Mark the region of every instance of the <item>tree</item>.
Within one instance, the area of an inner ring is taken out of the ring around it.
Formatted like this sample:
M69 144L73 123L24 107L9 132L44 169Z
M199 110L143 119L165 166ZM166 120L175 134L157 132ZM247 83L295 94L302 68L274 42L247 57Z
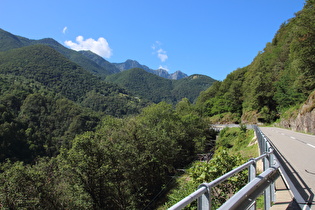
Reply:
M56 172L57 166L55 160L39 159L37 163L33 165L24 165L23 162L17 162L13 163L9 161L1 164L0 185L0 201L4 208L15 209L63 209L71 206L71 200L65 200L60 189L63 182L59 177L57 171Z
M93 207L93 209L113 209L118 207L113 201L114 200L114 186L115 184L113 176L117 170L114 163L112 163L110 159L111 155L108 153L111 145L110 142L104 141L102 137L92 132L88 132L75 138L72 147L69 151L64 150L58 158L63 172L63 176L70 185L71 190L75 196L73 199L81 200L81 203L87 203L84 205ZM86 194L89 196L84 198L82 201L81 194ZM76 185L79 189L75 189Z
M227 151L223 149L224 150L218 150L212 159L208 162L198 162L189 170L189 174L193 181L199 183L210 182L221 176L244 163L246 161L239 155L230 155ZM233 194L242 188L247 182L247 171L245 170L243 171L228 179L228 180L213 188L212 189L213 201L213 205L216 209L221 205L228 199L231 194Z
M315 39L315 7L314 9L315 1L313 0L307 0L305 5L302 11L296 15L295 22L296 26L294 30L296 37L293 41L291 45L291 50L290 61L295 64L291 66L292 70L298 72L298 77L297 77L294 85L299 87L299 91L305 95L305 99L315 87L315 82L314 84L315 76L315 47L314 43Z

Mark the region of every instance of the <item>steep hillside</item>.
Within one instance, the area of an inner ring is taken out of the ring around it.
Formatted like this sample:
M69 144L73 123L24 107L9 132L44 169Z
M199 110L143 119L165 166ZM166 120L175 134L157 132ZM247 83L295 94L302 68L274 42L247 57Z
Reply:
M49 38L47 38L39 40L34 40L28 39L24 37L14 35L8 32L1 29L0 30L0 51L6 51L12 49L28 46L33 45L41 44L49 46L56 50L70 60L81 66L85 69L96 75L104 77L109 74L113 73L111 69L106 69L106 66L100 66L92 60L78 52L67 48L62 45L53 39Z
M147 72L145 70L138 68L127 70L120 73L108 76L106 80L117 84L124 87L129 90L133 92L134 94L147 99L156 103L158 103L162 101L166 101L170 103L174 103L174 99L172 96L171 91L173 87L172 81L160 77Z
M9 75L22 76L28 79L32 79L38 82L57 93L60 93L69 99L91 108L97 111L102 111L108 114L119 116L130 113L138 112L139 101L128 95L126 90L115 85L103 81L94 76L66 58L55 50L50 47L43 45L33 45L2 52L0 52L0 73Z
M61 146L67 147L75 135L88 131L93 131L101 119L102 115L82 107L75 103L53 92L40 83L20 76L8 75L4 75L0 74L0 143L0 162L3 162L7 157L14 161L23 160L27 162L34 160L38 156L52 156L57 154Z
M120 85L133 92L134 94L152 101L156 103L163 101L166 101L170 103L175 104L183 98L188 98L192 103L200 93L202 91L208 88L215 80L209 77L201 75L195 75L179 80L173 80L165 79L147 72L144 70L139 68L135 68L116 74L108 76L106 80Z
M262 122L271 122L280 117L283 111L304 101L315 88L315 28L315 0L307 0L303 10L297 13L295 17L287 21L281 25L272 42L266 44L265 49L258 54L251 64L243 68L237 70L228 75L226 79L222 82L217 82L207 90L201 94L198 100L198 104L205 113L210 116L219 115L221 119L225 116L232 114L240 121L251 123Z
M0 51L4 51L8 50L25 46L23 42L16 36L3 30L0 27Z
M110 74L119 73L120 71L115 65L107 61L98 55L90 51L79 51L79 53L80 53L91 60L95 62L96 64L110 72Z
M201 91L203 91L210 87L216 80L215 80L210 77L203 75L199 75L195 74L188 77L182 78L183 79L173 81L174 87L172 91L172 95L176 96L177 101L181 100L183 98L187 98L192 102L194 102L199 95Z

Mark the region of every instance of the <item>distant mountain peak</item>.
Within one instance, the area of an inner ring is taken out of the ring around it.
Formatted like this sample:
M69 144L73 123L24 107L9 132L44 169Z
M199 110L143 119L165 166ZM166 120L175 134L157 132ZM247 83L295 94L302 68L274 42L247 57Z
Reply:
M161 66L156 70L151 69L148 67L139 63L138 61L130 59L127 59L125 62L121 63L112 63L121 71L123 71L128 70L134 68L140 68L148 72L159 76L167 79L178 80L187 77L188 75L180 71L176 71L175 73L170 74L169 71Z
M177 71L172 74L171 75L172 78L171 79L177 80L188 77L188 75L178 70L179 71Z
M149 71L152 70L148 67L144 65L141 65L138 61L129 59L128 58L125 62L121 63L112 63L121 71L123 71L134 68L139 68L143 69L148 72L153 73Z

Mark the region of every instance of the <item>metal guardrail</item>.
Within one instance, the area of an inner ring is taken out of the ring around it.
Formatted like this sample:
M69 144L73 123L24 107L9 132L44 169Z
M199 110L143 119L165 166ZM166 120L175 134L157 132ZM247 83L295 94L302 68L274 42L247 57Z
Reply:
M280 166L280 172L285 184L288 188L293 196L296 203L300 208L300 209L307 210L311 209L311 207L314 196L313 192L308 188L306 184L295 169L293 167L273 144L268 137L263 134L262 133L263 138L270 143L271 147L274 148L274 154L276 159Z
M262 155L256 158L252 159L240 166L229 172L209 183L204 183L199 186L197 190L186 197L176 204L169 208L169 210L178 210L183 208L192 202L197 199L198 206L198 210L211 209L211 189L232 176L237 173L248 168L248 177L249 183L240 190L232 197L223 204L219 209L255 209L255 204L256 198L264 192L265 209L269 209L272 201L274 202L275 198L274 197L275 190L274 189L274 182L280 175L279 170L279 166L274 157L273 150L268 142L258 127L254 126L255 133L258 139L260 151ZM263 159L264 167L264 172L257 176L256 175L256 162Z

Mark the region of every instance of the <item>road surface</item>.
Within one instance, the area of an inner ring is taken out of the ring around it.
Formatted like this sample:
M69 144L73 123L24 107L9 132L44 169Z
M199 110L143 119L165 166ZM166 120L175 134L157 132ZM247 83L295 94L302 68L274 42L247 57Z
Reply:
M260 127L261 131L267 136L290 165L292 166L293 170L291 170L297 179L301 178L300 184L306 192L308 196L308 202L311 202L314 206L315 202L314 196L315 192L315 136L296 132L284 129L272 127Z

